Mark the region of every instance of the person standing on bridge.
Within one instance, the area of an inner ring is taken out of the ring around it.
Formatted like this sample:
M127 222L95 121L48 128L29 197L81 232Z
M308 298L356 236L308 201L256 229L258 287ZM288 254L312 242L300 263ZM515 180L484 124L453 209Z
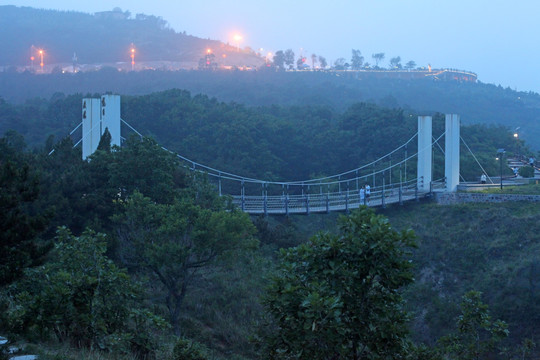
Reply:
M371 193L370 186L371 185L367 184L365 186L365 195L367 204L369 204L370 195Z
M366 205L365 190L364 186L363 188L362 186L359 191L360 201L360 205Z
M480 178L482 184L486 184L486 179L487 179L485 174L482 174Z

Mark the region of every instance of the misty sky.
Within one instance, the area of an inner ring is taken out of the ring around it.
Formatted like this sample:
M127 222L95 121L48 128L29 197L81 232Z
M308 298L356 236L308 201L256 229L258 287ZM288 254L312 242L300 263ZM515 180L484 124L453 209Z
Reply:
M373 64L372 53L385 52L385 67L391 57L400 56L403 64L413 59L418 66L447 67L477 72L480 81L523 91L540 91L540 48L538 40L540 33L540 0L371 0L338 0L326 1L286 0L208 0L204 1L184 0L91 0L85 1L63 0L0 0L0 5L12 5L61 10L72 10L90 13L109 10L115 7L130 11L133 16L138 13L160 16L177 31L204 38L216 39L234 44L233 36L236 31L244 37L240 45L271 52L291 48L298 56L302 50L304 56L323 55L331 64L340 56L350 61L352 48L361 50L367 61Z

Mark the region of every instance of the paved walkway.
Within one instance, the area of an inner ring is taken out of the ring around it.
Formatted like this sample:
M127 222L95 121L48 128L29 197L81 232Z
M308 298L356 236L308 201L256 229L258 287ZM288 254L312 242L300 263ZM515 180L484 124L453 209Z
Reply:
M11 360L37 360L39 356L35 355L15 355L8 358ZM13 346L9 346L8 351L8 355L13 354L20 351L19 347ZM8 339L2 336L0 336L0 345L4 345L8 344Z

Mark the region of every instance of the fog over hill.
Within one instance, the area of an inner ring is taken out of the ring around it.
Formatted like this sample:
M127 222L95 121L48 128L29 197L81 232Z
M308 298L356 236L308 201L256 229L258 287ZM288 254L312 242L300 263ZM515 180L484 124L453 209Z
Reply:
M142 14L131 15L128 11L123 12L119 9L93 14L36 9L27 7L0 6L0 36L3 50L0 54L0 66L6 67L13 66L39 70L40 60L39 50L43 50L45 70L51 71L52 67L61 64L68 65L72 63L76 54L76 64L112 64L125 63L129 65L131 61L131 47L135 49L135 62L138 69L144 68L143 63L159 64L179 68L196 68L199 60L204 58L209 48L215 55L216 62L222 65L247 66L259 66L265 61L250 50L245 50L217 41L175 32L161 17Z
M260 71L160 71L120 72L111 68L95 72L83 72L75 74L65 74L59 73L35 76L31 73L0 72L0 96L10 103L22 103L36 97L48 99L69 94L86 94L112 92L124 95L142 95L174 88L189 90L193 94L205 94L220 101L240 103L249 106L303 106L329 107L341 112L357 102L371 102L391 108L399 107L421 114L432 114L436 112L460 114L463 124L484 124L503 125L513 132L516 128L520 140L524 140L535 149L540 149L540 95L533 93L525 93L481 83L467 83L420 80L415 81L383 79L360 80L352 76L339 76L333 72L278 72L270 70Z
M251 106L289 105L300 106L327 106L342 112L356 102L371 102L391 108L399 107L425 114L437 112L460 114L463 124L478 123L504 125L535 149L540 149L540 95L532 92L518 92L508 88L480 83L464 83L452 81L361 78L354 72L340 71L305 71L285 72L263 66L265 59L248 49L242 49L216 41L176 32L160 17L123 12L119 9L93 14L34 9L26 7L0 6L0 37L4 51L0 52L0 96L8 102L21 103L36 97L48 99L59 94L79 94L113 92L123 95L142 95L175 88L188 90L194 94L202 93L222 101L239 103ZM216 65L203 71L196 70L201 60L207 60L208 48ZM44 72L40 69L37 49L44 49ZM135 71L131 71L130 47L132 43L135 50ZM71 63L74 53L77 57L76 65ZM68 73L77 68L86 71ZM234 69L248 69L254 71L234 71Z

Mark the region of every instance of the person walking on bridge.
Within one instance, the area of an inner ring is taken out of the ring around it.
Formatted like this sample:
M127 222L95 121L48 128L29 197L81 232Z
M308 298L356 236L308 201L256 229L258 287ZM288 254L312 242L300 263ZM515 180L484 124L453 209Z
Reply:
M365 186L365 191L366 203L369 204L370 195L371 193L370 186L371 185L367 184Z

